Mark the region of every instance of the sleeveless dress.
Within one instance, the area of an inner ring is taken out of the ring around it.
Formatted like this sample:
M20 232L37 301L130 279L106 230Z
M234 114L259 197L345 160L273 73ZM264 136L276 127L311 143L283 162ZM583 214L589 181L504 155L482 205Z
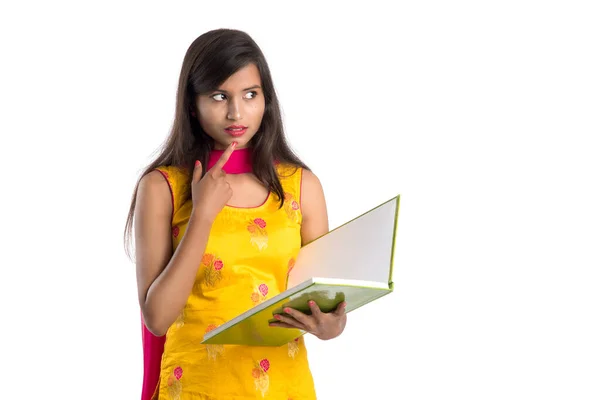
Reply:
M200 345L205 333L285 290L286 280L301 246L301 226L300 191L302 168L276 165L285 194L284 206L280 208L279 198L271 192L263 204L254 208L225 207L214 221L204 255L198 269L195 284L184 308L165 336L158 387L158 400L204 400L223 399L246 400L252 399L307 400L316 398L313 379L309 367L307 352L302 337L280 347L256 347L233 345ZM187 175L183 170L171 166L158 168L168 182L171 189L174 210L172 221L173 251L177 247L186 230L192 208L191 200L184 201L187 194Z

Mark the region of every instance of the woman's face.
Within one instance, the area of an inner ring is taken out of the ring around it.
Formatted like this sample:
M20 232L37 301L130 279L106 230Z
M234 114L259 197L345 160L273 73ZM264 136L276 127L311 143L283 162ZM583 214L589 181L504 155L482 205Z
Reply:
M265 109L265 101L262 89L259 71L255 64L249 64L232 75L215 91L197 96L196 101L196 115L202 128L215 142L215 149L224 149L231 143L235 141L238 143L237 148L243 148L247 146L260 127Z

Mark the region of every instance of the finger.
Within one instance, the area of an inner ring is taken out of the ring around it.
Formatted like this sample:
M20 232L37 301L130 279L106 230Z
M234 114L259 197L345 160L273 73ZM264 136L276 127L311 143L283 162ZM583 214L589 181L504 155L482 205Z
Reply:
M214 169L214 166L212 170L211 168L211 173L214 178L224 178L226 175L225 171L224 171L221 169Z
M277 323L281 323L286 324L295 328L300 329L307 330L307 327L305 326L301 323L293 318L282 315L274 315L275 319L277 319Z
M310 329L311 329L316 325L312 316L309 316L300 311L287 307L285 308L284 309L284 313L291 317L295 320L302 324ZM282 317L284 317L283 314Z
M200 161L198 160L196 160L195 167L193 173L193 180L194 182L198 182L200 179L202 175L202 165Z
M231 155L235 149L237 145L237 142L232 142L226 149L221 156L217 161L213 167L213 169L218 170L222 170L229 159Z
M343 316L346 312L346 308L347 304L345 301L339 304L335 312L335 314L339 316Z
M311 299L308 303L308 304L313 316L317 319L321 318L323 313L322 312L320 309L320 308L316 302L312 300Z

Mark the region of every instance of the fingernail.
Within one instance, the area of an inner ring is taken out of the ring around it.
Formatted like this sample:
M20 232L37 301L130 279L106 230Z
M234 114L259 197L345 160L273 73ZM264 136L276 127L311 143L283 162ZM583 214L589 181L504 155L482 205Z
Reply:
M278 320L282 319L281 318L281 316L277 314L273 316L275 317L274 318Z
M232 143L232 147L235 148L238 144L239 143L235 141L233 142Z
M310 302L309 300L309 305L312 306L316 305L315 304L315 302L311 300Z
M291 312L291 309L290 308L286 308L285 307L284 312L289 313Z
M198 167L200 165L200 161L198 160L196 160L195 165L195 167Z

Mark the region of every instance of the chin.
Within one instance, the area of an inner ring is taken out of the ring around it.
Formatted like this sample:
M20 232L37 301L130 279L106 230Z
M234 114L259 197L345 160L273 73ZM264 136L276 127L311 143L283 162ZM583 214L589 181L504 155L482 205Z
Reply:
M241 149L249 147L249 142L240 140L238 140L238 144L236 148L237 149Z
M239 149L249 147L251 141L255 133L246 132L244 135L237 137L229 135L208 135L213 138L215 145L215 149L219 149L221 150L226 148L234 141L238 143L237 148Z
M234 141L238 143L237 148L239 149L249 147L251 140L254 135L250 135L246 134L240 137L236 137L228 136L224 144L225 147L229 145Z

